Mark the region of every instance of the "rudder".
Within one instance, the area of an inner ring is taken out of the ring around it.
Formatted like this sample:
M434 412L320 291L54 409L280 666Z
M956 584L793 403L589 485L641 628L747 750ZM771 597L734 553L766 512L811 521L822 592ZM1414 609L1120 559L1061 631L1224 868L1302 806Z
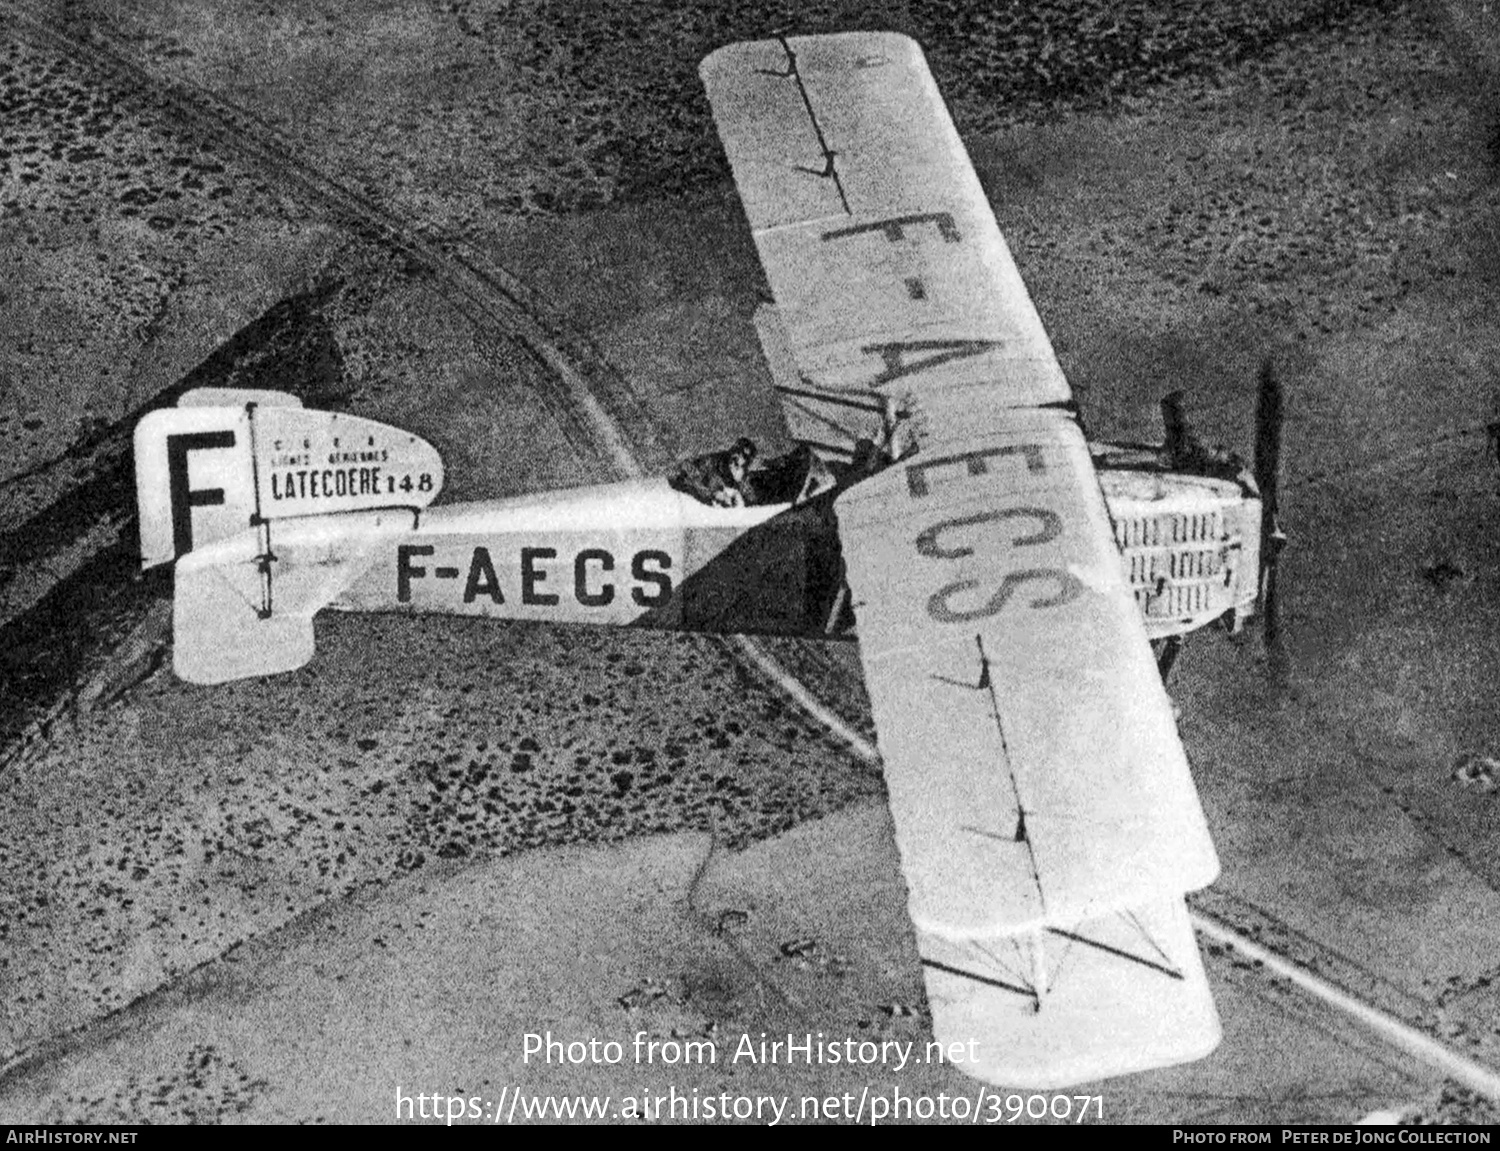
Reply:
M379 422L343 414L303 409L295 397L280 392L204 389L184 394L177 407L148 413L135 430L136 480L143 569L174 562L174 670L186 681L208 684L289 671L305 665L314 652L313 616L365 570L374 543L413 528L418 514L442 490L443 470L438 452L419 437Z
M440 456L430 444L409 432L360 417L301 408L294 397L274 392L243 392L249 399L231 406L232 389L212 389L186 393L178 407L150 412L135 430L136 479L143 568L170 562L208 544L275 520L395 507L427 507L441 490L444 475Z

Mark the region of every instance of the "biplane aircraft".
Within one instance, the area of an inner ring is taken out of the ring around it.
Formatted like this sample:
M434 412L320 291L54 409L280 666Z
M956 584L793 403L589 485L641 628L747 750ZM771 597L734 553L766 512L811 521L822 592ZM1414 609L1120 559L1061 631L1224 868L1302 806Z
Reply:
M464 505L431 506L444 481L439 453L410 433L347 414L306 410L282 392L198 391L142 420L135 435L143 565L174 563L174 667L181 678L205 684L289 671L312 659L318 610L441 612L501 618L856 639L869 693L937 1038L978 1054L964 1071L1012 1087L1055 1087L1200 1058L1217 1046L1220 1026L1185 907L1184 894L1213 882L1219 868L1151 644L1253 609L1261 577L1262 503L1254 484L1170 426L1166 450L1089 446L1076 417L1068 384L917 44L897 34L858 33L737 43L712 53L700 69L775 302L755 318L797 450L751 473L741 499L720 507L668 476Z

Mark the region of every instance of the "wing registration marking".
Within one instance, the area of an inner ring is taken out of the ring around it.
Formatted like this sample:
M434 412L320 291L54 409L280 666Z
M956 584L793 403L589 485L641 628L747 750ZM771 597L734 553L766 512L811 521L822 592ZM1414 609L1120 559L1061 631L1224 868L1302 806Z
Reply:
M948 519L922 530L917 537L917 550L921 555L939 559L956 559L974 555L973 548L965 546L945 547L940 543L940 535L946 530L1016 518L1032 518L1040 525L1033 533L1016 537L1011 541L1014 546L1032 546L1056 539L1063 531L1062 518L1050 509L1031 507L1012 507L985 511L967 516Z
M1019 589L1029 583L1052 583L1053 590L1051 595L1039 595L1029 603L1032 610L1062 606L1078 596L1086 586L1069 571L1051 567L1039 567L1007 572L1001 579L1000 585L983 605L967 609L956 608L950 605L951 597L980 588L979 580L967 579L948 583L928 598L926 609L929 616L940 623L963 623L993 615L1001 611ZM989 510L966 516L947 519L924 529L917 535L916 546L918 553L929 558L953 560L974 556L974 548L966 545L944 546L940 538L945 531L1015 519L1032 520L1038 527L1029 534L1017 535L1008 542L1008 548L1033 547L1053 541L1064 533L1062 517L1050 509L1035 507L1011 507Z
M988 447L911 463L905 469L908 491L913 498L922 498L932 494L927 472L959 463L965 464L970 478L989 474L988 460L1002 457L1020 455L1024 459L1028 472L1035 474L1047 472L1046 454L1043 445L1034 443L1020 443Z
M888 620L892 641L883 655L937 640L933 627L950 636L952 624L988 627L1005 619L1028 635L1042 635L1050 625L1065 631L1102 612L1120 589L1095 571L1117 554L1096 555L1106 521L1091 501L1078 469L1083 448L1076 428L1064 412L1016 418L1035 427L1014 429L1007 439L973 442L947 454L913 457L898 464L886 477L852 490L841 505L844 529L872 543L878 538L898 549L885 561L873 550L869 557L883 573L880 585L866 584L856 608ZM905 619L892 605L907 603ZM1076 614L1082 601L1099 601ZM1045 622L1055 611L1057 623Z

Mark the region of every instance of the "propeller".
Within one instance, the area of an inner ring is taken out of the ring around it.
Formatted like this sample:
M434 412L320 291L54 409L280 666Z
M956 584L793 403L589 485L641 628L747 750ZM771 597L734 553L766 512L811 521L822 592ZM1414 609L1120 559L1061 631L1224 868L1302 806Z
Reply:
M1277 594L1277 578L1280 554L1285 545L1286 538L1279 525L1279 491L1281 444L1283 424L1283 392L1274 364L1268 358L1262 362L1258 377L1253 477L1262 501L1260 549L1260 594L1264 624L1263 633L1268 652L1274 658L1281 656L1279 609Z

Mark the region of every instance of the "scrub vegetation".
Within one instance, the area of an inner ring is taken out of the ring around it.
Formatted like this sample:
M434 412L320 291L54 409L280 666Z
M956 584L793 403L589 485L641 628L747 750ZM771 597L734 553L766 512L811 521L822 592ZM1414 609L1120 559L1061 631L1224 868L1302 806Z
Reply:
M1500 4L1493 0L1437 0L1437 13L1447 40L1466 70L1472 89L1472 108L1492 170L1500 174Z

